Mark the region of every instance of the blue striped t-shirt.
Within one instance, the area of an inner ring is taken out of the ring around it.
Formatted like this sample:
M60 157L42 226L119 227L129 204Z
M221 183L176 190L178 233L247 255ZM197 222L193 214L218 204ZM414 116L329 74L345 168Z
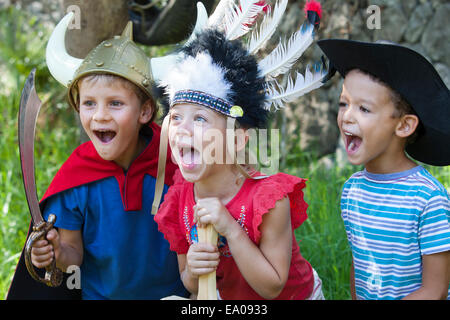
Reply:
M341 210L347 235L352 251L354 261L356 294L358 299L400 299L420 288L422 280L422 256L450 250L450 197L446 189L424 167L418 166L407 171L390 174L372 174L365 170L354 174L344 185L341 200Z

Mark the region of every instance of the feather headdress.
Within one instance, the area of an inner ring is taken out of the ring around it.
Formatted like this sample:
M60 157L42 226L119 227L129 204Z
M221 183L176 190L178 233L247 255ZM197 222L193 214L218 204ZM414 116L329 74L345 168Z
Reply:
M294 64L314 39L314 31L319 25L321 13L319 2L309 1L306 10L307 20L299 30L290 37L287 43L282 42L264 59L259 62L255 54L264 46L274 33L286 9L288 0L277 0L272 11L265 1L257 0L220 0L213 14L204 23L204 29L191 38L177 54L158 60L158 67L152 65L154 78L160 79L168 94L170 107L179 104L193 104L207 107L227 116L236 119L242 126L247 128L264 127L270 110L276 110L282 107L284 103L292 101L302 95L321 86L327 75L324 66L317 65L313 70L307 68L304 76L298 72L294 81L290 75L285 89L277 82L276 77L289 73ZM152 212L156 214L162 195L164 176L164 169L170 117L166 116L162 125L157 182ZM258 20L262 20L257 29L252 31L246 44L237 39L250 32ZM166 69L164 61L173 66ZM244 175L251 177L241 168ZM202 5L198 5L199 10L203 10ZM200 27L197 22L196 29Z
M172 104L180 81L184 82L192 91L203 91L196 88L206 87L198 82L211 83L211 73L218 73L216 84L231 89L226 98L220 95L221 90L211 87L203 92L209 96L216 96L221 99L225 99L225 105L220 101L218 111L233 117L233 112L223 112L222 108L231 108L237 105L243 109L243 116L239 116L239 121L251 126L260 127L262 121L245 119L255 103L243 101L242 96L249 96L253 100L258 101L261 118L267 119L266 111L275 110L283 107L284 103L293 101L297 98L321 86L326 78L327 72L325 65L316 64L312 69L307 67L304 75L297 71L295 79L290 74L285 88L278 83L277 77L290 73L291 69L304 52L314 41L315 31L318 27L322 13L320 5L317 1L308 1L305 7L306 22L286 41L280 41L277 47L263 59L258 62L256 55L259 50L263 48L275 32L287 7L288 0L277 0L272 9L265 1L257 0L221 0L207 22L204 30L196 35L197 39L192 40L181 50L182 56L181 61L163 77L161 84L167 87ZM257 74L253 73L253 78L248 78L248 70L244 71L243 63L249 63L247 57L253 57L252 63L256 61ZM209 72L204 70L204 54L211 55L214 66ZM265 98L255 97L255 89L263 92ZM251 31L245 44L239 39ZM262 84L262 88L258 88L250 83ZM255 29L255 21L261 21ZM230 45L237 41L242 45ZM195 71L199 76L189 75ZM191 63L186 64L183 59ZM234 72L238 76L231 76Z

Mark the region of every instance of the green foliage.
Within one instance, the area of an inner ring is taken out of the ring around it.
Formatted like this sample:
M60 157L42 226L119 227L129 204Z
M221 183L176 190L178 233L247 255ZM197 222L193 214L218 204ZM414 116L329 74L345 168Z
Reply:
M20 88L24 78L32 68L37 68L37 82L40 84L44 83L44 79L47 79L49 75L45 65L45 58L42 54L45 44L44 39L48 37L48 34L43 27L39 27L35 17L25 15L13 7L9 7L0 11L0 37L1 41L0 59L2 66L6 69L5 75L2 74L3 86L2 90L12 90L16 88Z
M41 197L58 168L78 143L79 136L74 114L64 101L65 89L54 81L47 70L45 63L45 46L49 33L47 29L32 17L11 7L0 10L0 69L1 73L0 94L0 243L0 299L5 296L26 237L30 220L22 182L18 147L17 126L17 120L21 91L25 80L32 68L36 68L36 86L38 94L43 102L37 125L35 148L36 182L39 197Z
M328 170L320 168L311 172L297 173L297 175L308 179L307 186L305 190L305 200L309 204L308 211L308 218L303 225L296 230L296 237L300 244L300 248L303 256L307 259L316 270L321 278L323 283L323 291L326 299L350 299L349 280L349 274L351 259L351 253L349 249L345 232L344 226L341 219L339 206L341 187L350 173L348 169L343 171L336 169Z

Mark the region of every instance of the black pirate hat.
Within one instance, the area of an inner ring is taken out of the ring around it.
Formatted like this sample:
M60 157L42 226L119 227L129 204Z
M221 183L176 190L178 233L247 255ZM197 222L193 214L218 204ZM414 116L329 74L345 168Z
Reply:
M423 127L417 139L406 147L407 153L413 158L424 163L437 166L443 166L450 165L450 92L433 66L423 56L408 48L396 44L378 43L370 43L339 39L318 40L318 44L330 61L330 69L336 70L344 77L351 69L358 69L368 72L387 84L407 101L417 114Z

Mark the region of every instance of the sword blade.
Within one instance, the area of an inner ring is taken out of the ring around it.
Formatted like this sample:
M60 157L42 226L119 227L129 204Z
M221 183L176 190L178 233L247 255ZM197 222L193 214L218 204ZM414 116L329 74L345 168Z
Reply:
M29 209L35 226L44 222L39 206L36 188L35 178L34 155L34 146L36 123L40 108L42 103L37 95L35 88L35 69L33 69L26 80L22 93L20 102L18 128L19 144L20 158L24 187Z

